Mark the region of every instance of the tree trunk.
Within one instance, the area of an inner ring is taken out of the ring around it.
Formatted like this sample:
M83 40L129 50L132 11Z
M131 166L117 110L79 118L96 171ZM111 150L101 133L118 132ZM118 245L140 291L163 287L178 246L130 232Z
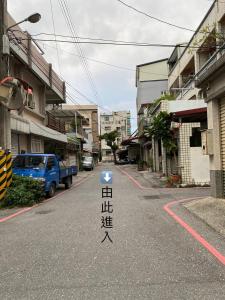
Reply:
M113 150L114 163L115 165L117 161L116 158L116 152L117 151Z

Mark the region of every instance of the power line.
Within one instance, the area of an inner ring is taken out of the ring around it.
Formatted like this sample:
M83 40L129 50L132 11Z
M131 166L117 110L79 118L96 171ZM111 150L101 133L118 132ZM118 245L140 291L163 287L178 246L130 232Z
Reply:
M135 7L130 5L131 4L124 3L126 2L119 0L115 0L117 1L123 5L147 17L157 21L173 27L184 30L191 32L195 32L195 30L181 26L168 22L159 18L153 16L145 12L140 10Z
M92 58L86 57L87 60L97 63L101 64L115 68L122 70L136 72L136 69L128 68L130 67L121 66L109 63L104 61L98 60ZM165 74L152 72L142 71L142 70L139 72L144 73L154 75L168 76L168 74ZM78 55L62 49L59 49L62 51L70 55L78 57L80 56ZM56 48L49 45L46 46L54 49ZM174 75L173 75L171 76L178 77Z
M79 40L77 37L76 30L74 24L73 24L69 8L66 0L59 0L59 1L68 26L70 31L71 31L73 37L74 43L75 44L79 54L81 56L81 60L83 68L86 74L93 92L96 99L98 99L99 95L94 82L91 72L90 72L88 64L85 58L85 54L83 50L80 45Z
M146 43L123 43L111 42L107 42L81 41L74 41L62 40L58 40L56 41L61 43L80 44L87 44L104 45L108 45L125 46L129 46L148 47L154 47L173 48L179 45L175 44L164 44ZM206 46L200 46L202 47L196 46L191 46L181 45L180 43L179 47L184 48L197 49L201 48L203 49L207 49L211 46L210 45ZM55 42L55 40L49 39L33 39L34 41L49 42ZM215 45L215 47L220 47L221 49L221 45ZM25 39L20 39L23 40L28 40L28 38L23 38Z
M58 44L56 40L56 36L55 23L54 18L53 7L52 0L50 0L50 4L51 12L52 21L54 33L56 46L57 53L57 57L58 65L59 73L61 74L60 62L59 57L59 53Z

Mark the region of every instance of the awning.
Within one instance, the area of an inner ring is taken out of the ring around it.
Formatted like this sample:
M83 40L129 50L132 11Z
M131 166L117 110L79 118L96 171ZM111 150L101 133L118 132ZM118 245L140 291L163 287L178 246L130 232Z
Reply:
M30 133L33 134L41 136L54 140L62 142L67 143L67 137L66 135L49 128L44 126L40 124L29 121L30 123Z

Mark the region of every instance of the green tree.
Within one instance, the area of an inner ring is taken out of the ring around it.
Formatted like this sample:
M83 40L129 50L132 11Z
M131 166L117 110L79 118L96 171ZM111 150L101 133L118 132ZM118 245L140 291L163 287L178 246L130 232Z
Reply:
M177 165L177 160L176 155L177 147L176 142L174 138L173 133L170 128L171 126L171 119L170 115L166 112L161 111L158 115L154 117L151 123L148 128L147 128L145 133L147 137L152 138L150 137L154 137L158 139L161 139L166 150L168 154L172 154L174 157L175 162Z
M118 148L118 144L117 146L116 140L118 136L118 132L115 130L116 131L112 131L108 133L106 133L100 136L101 141L102 140L104 139L106 141L107 147L108 145L111 149L113 154L114 160L115 165L116 163L116 151Z

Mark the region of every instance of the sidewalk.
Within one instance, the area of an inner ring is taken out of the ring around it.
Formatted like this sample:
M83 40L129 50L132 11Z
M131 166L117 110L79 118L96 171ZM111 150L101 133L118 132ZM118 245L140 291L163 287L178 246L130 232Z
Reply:
M144 187L153 188L165 188L166 186L166 182L165 177L160 177L162 176L158 173L146 171L137 171L137 165L120 165L121 168L126 171L130 174L135 178L137 178Z
M225 238L225 199L221 199L210 197L209 197L198 200L197 199L183 204L183 206L196 216L198 217L204 222L216 231L223 235Z

